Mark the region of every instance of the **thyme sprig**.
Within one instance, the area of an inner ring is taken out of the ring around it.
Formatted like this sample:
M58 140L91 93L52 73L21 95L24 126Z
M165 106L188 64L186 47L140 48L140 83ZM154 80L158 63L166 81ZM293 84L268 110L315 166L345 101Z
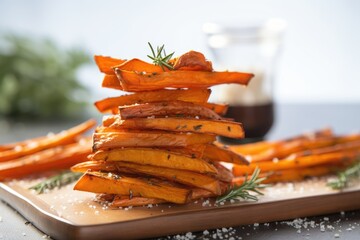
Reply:
M334 189L340 190L345 188L349 186L350 181L356 178L360 178L360 161L358 161L358 162L344 170L338 173L336 179L331 181L327 183L328 186Z
M73 172L69 171L64 171L64 172L49 178L29 188L34 190L39 194L41 194L49 190L55 189L56 188L60 188L73 182L78 180L82 175L82 173Z
M148 44L151 50L153 56L147 55L150 59L152 59L154 64L157 65L158 65L163 69L161 70L165 71L164 66L168 68L169 69L173 70L173 66L169 63L170 59L171 59L175 52L171 52L173 53L167 55L164 48L164 46L163 44L160 48L158 45L157 49L157 53L155 53L154 49L150 43L149 41Z
M260 178L259 179L260 169L256 168L253 173L249 181L247 176L245 177L245 181L239 186L235 186L228 191L228 192L221 196L217 198L216 203L228 200L241 198L245 200L249 200L258 201L258 197L256 196L251 193L255 193L259 195L263 195L263 193L259 191L269 185L263 184L260 183L266 179L266 177Z

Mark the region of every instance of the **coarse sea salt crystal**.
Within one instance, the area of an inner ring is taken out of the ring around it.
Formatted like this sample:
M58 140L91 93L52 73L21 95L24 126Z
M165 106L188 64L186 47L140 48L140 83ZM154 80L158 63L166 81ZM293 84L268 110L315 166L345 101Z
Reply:
M192 232L188 232L184 235L188 238L186 239L194 239L196 236L193 235Z
M335 229L336 228L331 225L327 225L327 229L332 230L333 230Z
M320 225L320 230L321 232L325 232L325 226L324 225Z

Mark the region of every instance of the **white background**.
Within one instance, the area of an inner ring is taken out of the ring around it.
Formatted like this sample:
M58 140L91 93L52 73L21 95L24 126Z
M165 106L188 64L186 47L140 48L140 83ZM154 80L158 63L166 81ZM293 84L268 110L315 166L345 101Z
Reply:
M204 52L211 60L211 55L205 44L205 37L202 31L202 23L218 21L235 23L247 19L264 19L272 17L284 18L287 22L288 26L275 87L275 96L277 101L282 103L295 102L321 103L326 102L360 102L360 0L304 0L300 1L278 0L254 0L250 1L228 0L217 1L213 0L184 0L180 1L160 0L144 1L86 0L61 0L56 1L34 0L0 0L0 33L15 32L34 36L49 37L53 39L60 45L65 47L79 45L93 54L110 55L115 57L128 58L136 57L144 59L149 52L147 42L151 41L155 46L164 43L169 50L180 54L192 49ZM100 88L101 77L94 64L81 71L82 81L92 88L94 98L117 94Z

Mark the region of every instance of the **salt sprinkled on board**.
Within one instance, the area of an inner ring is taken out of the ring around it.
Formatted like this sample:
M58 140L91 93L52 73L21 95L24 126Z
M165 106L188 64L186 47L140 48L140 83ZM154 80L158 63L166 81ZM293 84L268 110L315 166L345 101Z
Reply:
M207 200L204 200L202 204L202 207L211 206L210 202L207 198Z
M236 234L236 230L231 227L227 228L224 227L220 229L210 230L204 230L202 236L197 236L190 232L188 232L184 235L167 236L167 239L176 239L180 240L197 239L202 239L206 240L213 239L225 239L234 240L236 239L241 240L242 238L238 236L231 237Z

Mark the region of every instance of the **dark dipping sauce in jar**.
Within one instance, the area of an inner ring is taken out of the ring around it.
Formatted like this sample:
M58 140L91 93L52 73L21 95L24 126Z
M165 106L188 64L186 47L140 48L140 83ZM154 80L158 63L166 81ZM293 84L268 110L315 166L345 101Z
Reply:
M235 139L224 137L219 138L221 142L229 144L233 144L248 143L263 140L264 136L268 133L272 126L274 121L274 106L273 101L265 104L251 106L243 105L229 106L227 113L224 117L233 119L237 122L242 123L245 133L245 139Z

